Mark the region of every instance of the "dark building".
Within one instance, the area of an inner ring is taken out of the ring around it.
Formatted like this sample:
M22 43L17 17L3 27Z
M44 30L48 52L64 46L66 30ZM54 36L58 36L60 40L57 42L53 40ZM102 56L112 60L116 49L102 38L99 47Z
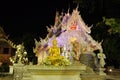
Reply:
M15 45L12 43L13 42L8 39L8 35L7 37L2 27L0 27L0 62L5 63L10 63L10 62L9 58L15 54Z

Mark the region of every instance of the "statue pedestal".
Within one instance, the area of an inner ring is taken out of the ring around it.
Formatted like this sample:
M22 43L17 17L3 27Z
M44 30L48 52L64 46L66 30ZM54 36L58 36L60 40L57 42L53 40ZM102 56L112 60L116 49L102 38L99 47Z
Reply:
M21 80L22 79L24 70L22 69L24 69L24 65L22 64L15 64L13 65L14 69L13 76L14 80Z
M49 66L39 65L41 66L37 65L35 65L29 66L31 65L26 66L26 68L28 72L27 73L23 73L27 75L27 74L30 76L25 76L24 74L23 79L24 80L27 78L27 80L81 80L81 78L80 74L84 72L86 70L86 66L81 64L82 65L77 66L79 65L66 66L62 67L64 66Z
M13 74L13 66L9 66L9 73L12 74Z
M105 71L104 73L105 69L106 68L99 68L99 73L97 74L102 75L106 75Z

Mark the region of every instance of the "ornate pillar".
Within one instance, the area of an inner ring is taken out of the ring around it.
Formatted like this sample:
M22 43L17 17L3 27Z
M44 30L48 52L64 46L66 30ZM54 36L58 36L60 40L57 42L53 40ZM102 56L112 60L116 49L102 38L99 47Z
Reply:
M13 76L13 80L22 80L23 76L24 68L23 69L24 65L25 64L14 64L13 67L14 67Z

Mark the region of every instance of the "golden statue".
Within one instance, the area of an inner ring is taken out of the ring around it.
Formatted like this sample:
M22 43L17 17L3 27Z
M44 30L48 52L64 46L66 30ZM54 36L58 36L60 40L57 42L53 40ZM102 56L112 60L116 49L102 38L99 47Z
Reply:
M55 57L60 56L60 49L57 45L57 40L55 39L54 38L52 43L53 45L54 46L50 47L49 52L49 56L54 56Z
M72 63L65 57L60 55L60 47L57 46L57 40L55 39L53 39L52 45L49 49L48 54L49 56L45 59L44 64L48 65L61 66L69 65Z

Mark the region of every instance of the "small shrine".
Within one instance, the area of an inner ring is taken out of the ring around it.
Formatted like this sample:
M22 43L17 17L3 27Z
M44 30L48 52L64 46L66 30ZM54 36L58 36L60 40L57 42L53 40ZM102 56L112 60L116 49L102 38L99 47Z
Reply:
M77 8L76 9L75 8L71 14L70 14L68 10L68 13L61 14L61 16L58 12L56 13L55 24L53 26L47 27L48 33L45 39L40 38L40 41L37 41L35 38L35 48L34 46L33 51L38 58L38 65L44 64L48 64L47 63L46 57L52 58L50 53L54 54L53 53L55 52L52 50L51 49L52 46L53 48L54 43L53 43L55 38L56 40L56 46L60 48L60 50L55 50L57 55L58 52L60 57L61 56L70 61L69 65L73 64L75 60L76 61L79 61L80 59L81 54L93 54L93 51L98 50L102 50L101 42L98 42L93 39L90 34L91 32L91 26L89 27L85 24ZM52 51L54 52L50 52L49 52L50 49ZM56 58L59 56L54 57ZM50 62L49 64L51 65Z
M28 65L24 65L18 64L20 65L15 65L14 68L15 72L14 77L15 80L57 80L89 80L87 79L94 80L98 80L98 76L99 78L99 80L103 80L105 79L104 68L105 63L104 59L106 58L104 54L103 55L103 50L101 44L103 42L98 42L93 39L90 34L91 32L91 26L88 27L83 21L79 11L78 12L78 8L75 9L74 8L72 13L69 12L60 14L57 11L56 14L55 19L55 23L53 26L47 27L48 33L44 39L40 38L40 40L39 41L35 39L35 47L33 47L33 51L36 56L37 56L38 60L38 61L37 65L31 65L33 64ZM97 64L97 62L95 58L96 56L94 53L95 50L99 50L101 52L97 55L100 60L98 67L99 73L100 74L96 74L94 71L94 68L89 65L91 63L95 65ZM24 56L24 52L22 52L23 54L15 53L19 55L19 56L18 62L23 59L20 56L20 55ZM86 58L90 58L90 55L92 55L93 59L92 61ZM21 46L17 46L20 47L20 51L22 49Z
M78 10L78 8L75 8L72 13L69 12L60 14L57 12L56 11L55 23L54 25L49 27L47 26L48 33L44 39L40 38L40 42L35 39L35 47L33 48L33 52L34 52L38 59L38 64L35 66L31 66L27 67L29 72L31 72L31 78L35 80L40 80L38 79L47 80L47 78L48 78L52 80L74 80L80 80L87 77L83 77L79 75L88 74L94 74L94 77L96 74L92 67L85 63L89 63L90 60L86 61L85 62L80 59L84 57L81 56L84 55L92 55L94 59L97 56L94 53L95 49L96 50L102 51L102 48L101 43L103 42L98 42L93 39L90 34L91 32L91 26L88 27L84 22ZM98 70L99 68L100 75L105 75L103 71L104 71L104 66L102 63L104 61L104 57L100 58L100 55L98 55L100 60L101 61ZM97 65L96 60L97 59L92 60L95 61L91 64ZM104 77L103 77L99 79L102 80L103 80ZM101 65L101 63L102 64L102 68ZM85 79L86 80L89 78Z

